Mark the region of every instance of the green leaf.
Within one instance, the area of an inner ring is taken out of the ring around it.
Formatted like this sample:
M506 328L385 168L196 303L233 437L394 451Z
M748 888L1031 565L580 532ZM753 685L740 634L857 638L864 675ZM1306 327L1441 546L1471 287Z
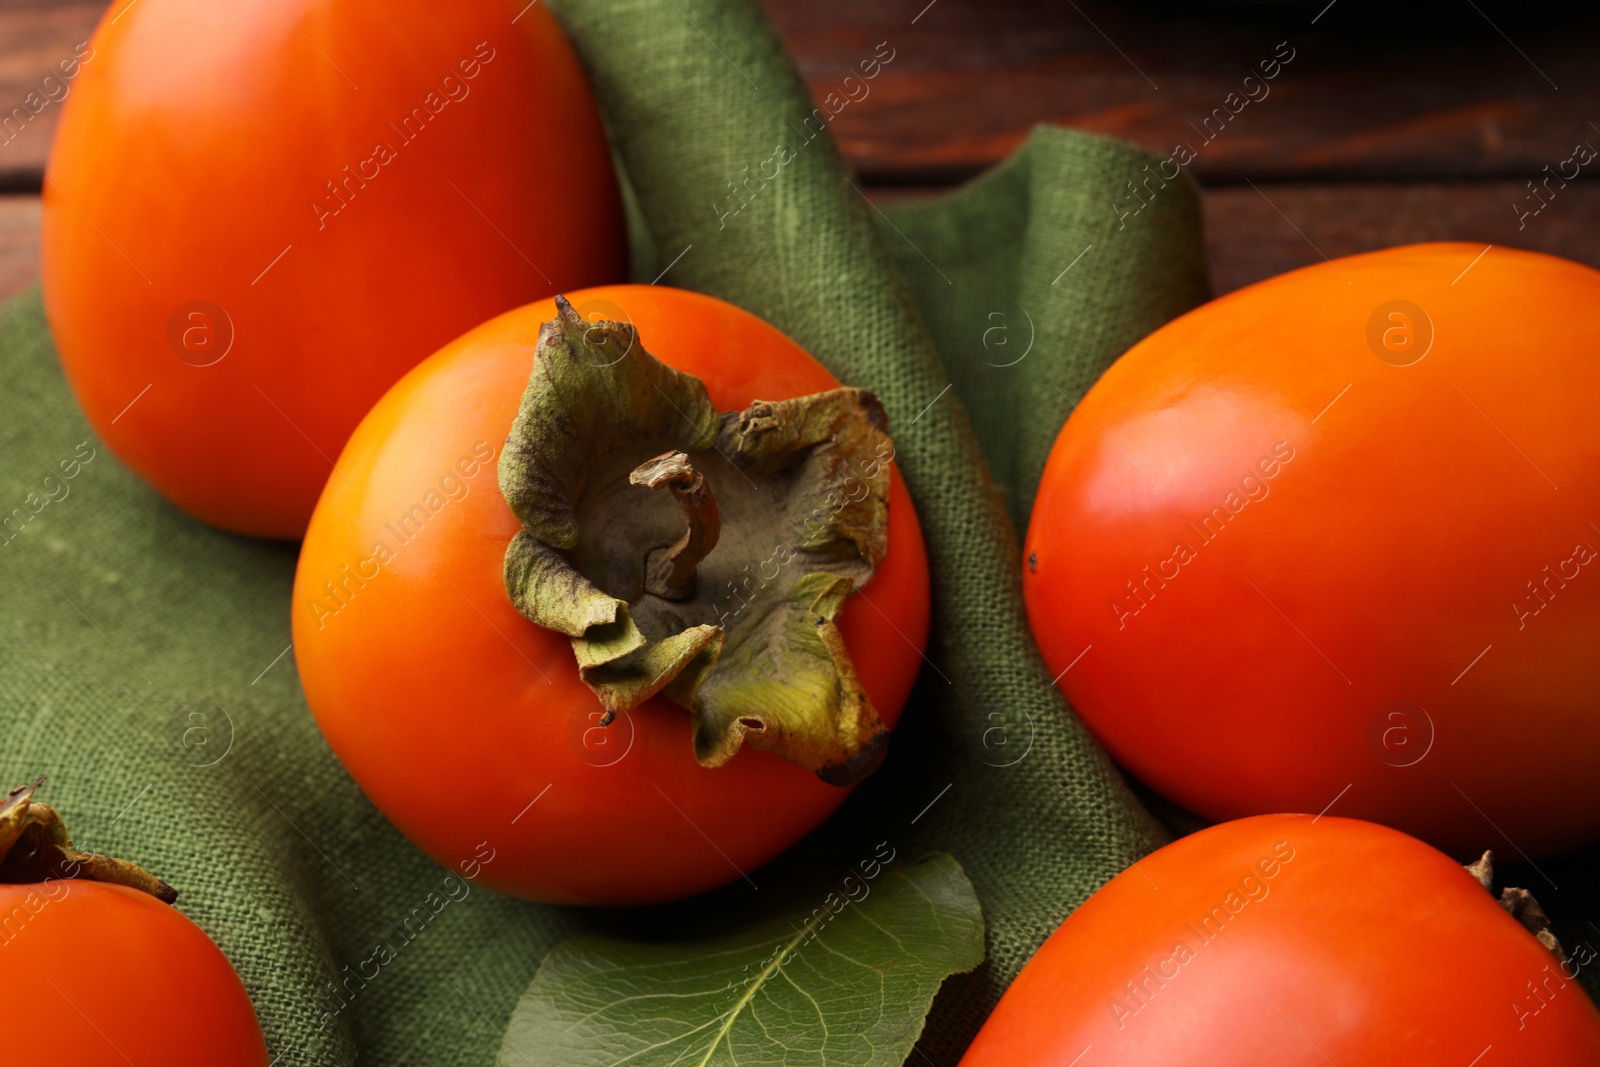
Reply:
M557 946L545 959L511 1017L498 1062L501 1067L812 1067L894 1067L906 1061L937 990L946 976L975 968L984 958L984 923L973 887L953 857L938 853L920 864L894 869L874 858L837 884L818 888L812 909L792 909L784 917L697 942L651 943L578 936Z

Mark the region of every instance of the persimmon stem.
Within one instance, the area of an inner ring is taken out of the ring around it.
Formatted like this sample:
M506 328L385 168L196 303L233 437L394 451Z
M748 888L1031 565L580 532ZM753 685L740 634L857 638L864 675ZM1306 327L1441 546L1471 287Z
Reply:
M645 590L667 600L685 600L694 594L698 564L716 547L721 531L720 513L709 485L680 450L659 455L631 471L629 483L655 489L669 488L684 514L687 529L675 544L651 549L645 560Z
M50 806L32 799L45 780L42 776L35 783L14 788L0 803L0 884L20 884L41 883L57 879L78 879L122 885L151 895L168 904L177 900L177 891L133 863L74 848L60 815Z
M1550 929L1550 919L1530 892L1522 888L1506 886L1502 889L1498 899L1503 908L1564 964L1568 961L1568 955ZM1493 896L1494 868L1492 851L1486 850L1479 859L1464 868Z
M858 675L836 621L848 597L870 580L887 555L891 443L881 402L869 392L844 387L778 401L756 400L740 411L719 411L703 381L652 356L631 321L589 318L558 302L559 314L542 325L528 383L498 465L499 489L522 526L506 547L503 577L509 601L532 623L570 638L579 676L609 718L659 696L689 712L693 759L704 768L722 767L746 746L779 754L836 786L854 785L873 771L883 757L889 732Z

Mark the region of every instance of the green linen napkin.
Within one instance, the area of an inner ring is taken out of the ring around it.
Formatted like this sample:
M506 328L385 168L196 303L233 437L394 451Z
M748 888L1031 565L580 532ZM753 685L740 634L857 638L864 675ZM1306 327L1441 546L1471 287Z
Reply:
M903 856L937 848L955 854L978 889L989 925L989 962L946 984L919 1049L934 1064L950 1064L1033 949L1097 886L1161 841L1163 835L1058 696L1029 636L1020 600L1018 538L1047 449L1074 401L1129 343L1206 297L1198 199L1187 178L1145 187L1146 208L1126 214L1155 157L1108 139L1043 129L1006 163L955 195L879 210L850 182L826 129L839 102L859 93L873 64L913 62L920 40L914 24L860 59L862 74L817 111L763 14L745 0L562 0L557 7L595 81L634 199L641 275L737 302L788 332L846 381L880 394L929 545L936 606L929 661L885 765L804 848L820 856L844 842L893 834ZM545 952L571 932L661 929L692 918L703 901L625 917L529 904L474 888L406 938L395 927L443 886L444 873L387 824L337 764L307 712L288 649L294 547L221 534L178 512L116 462L82 420L60 374L35 292L0 310L0 519L12 518L0 533L0 713L5 731L0 774L10 784L48 772L46 800L62 810L80 845L135 859L184 891L179 906L215 939L245 978L278 1065L404 1064L489 1067L508 1016ZM351 997L333 988L383 941L395 958ZM61 460L77 460L76 477L61 479Z

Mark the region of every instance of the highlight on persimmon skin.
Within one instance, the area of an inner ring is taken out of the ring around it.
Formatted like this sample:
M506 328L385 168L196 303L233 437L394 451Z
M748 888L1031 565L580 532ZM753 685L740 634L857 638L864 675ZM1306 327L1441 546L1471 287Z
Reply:
M292 608L296 657L310 708L334 752L371 800L417 845L451 870L485 844L494 857L480 866L482 885L550 902L620 905L679 899L746 876L820 824L849 794L798 763L745 745L724 765L710 769L697 762L690 712L658 693L602 727L606 709L579 676L572 638L529 621L513 605L505 585L506 550L522 527L496 484L496 464L529 382L541 325L557 317L554 299L519 308L470 331L425 361L385 395L353 434L319 503L302 549ZM666 365L701 379L718 412L833 390L838 381L791 339L745 311L711 297L658 286L614 286L566 294L583 318L631 322L641 345ZM865 587L843 602L836 620L863 687L887 728L893 729L918 671L928 628L929 582L925 550L911 497L890 463L886 552ZM671 500L662 499L662 515L683 522ZM776 523L770 534L780 548L788 542ZM628 491L653 501L652 490L633 485Z
M93 430L121 460L187 513L232 532L298 540L347 435L384 390L438 346L495 314L555 291L617 281L628 275L622 210L600 116L573 50L542 4L512 22L499 1L307 0L291 22L271 3L236 8L200 0L141 0L107 11L77 66L48 162L42 194L41 275L46 312L68 380Z
M961 1067L1060 1067L1092 1048L1093 1062L1113 1067L1213 1067L1237 1064L1360 1064L1366 1067L1464 1067L1489 1048L1506 1062L1575 1067L1600 1062L1600 1015L1574 976L1595 954L1585 945L1566 960L1542 944L1470 873L1444 854L1389 827L1335 816L1266 815L1220 824L1183 838L1130 865L1069 916L1016 977L963 1058ZM1419 968L1418 945L1448 946L1448 966Z
M1482 245L1430 244L1354 256L1272 278L1187 313L1133 346L1089 392L1060 434L1046 465L1025 544L1023 582L1030 622L1052 676L1090 730L1124 768L1163 796L1210 819L1323 808L1396 826L1467 860L1500 831L1535 858L1600 839L1600 656L1600 578L1590 578L1600 541L1593 523L1600 494L1600 434L1590 403L1600 392L1600 323L1587 311L1600 302L1600 271L1548 256Z

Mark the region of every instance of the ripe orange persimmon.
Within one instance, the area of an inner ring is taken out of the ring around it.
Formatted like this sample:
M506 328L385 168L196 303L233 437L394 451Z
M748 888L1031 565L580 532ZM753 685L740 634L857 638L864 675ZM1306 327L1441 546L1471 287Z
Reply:
M558 317L554 300L506 313L457 339L407 375L381 400L353 434L319 503L302 548L293 601L294 648L308 702L333 750L373 802L420 847L448 867L484 852L481 879L497 889L552 902L628 904L680 898L747 875L820 823L848 794L792 761L747 746L721 767L698 764L689 711L657 695L605 725L598 696L580 678L571 638L528 621L511 603L506 586L507 549L520 527L497 482L496 467L530 378L543 324ZM831 390L838 382L797 344L747 312L704 295L659 287L619 285L570 294L582 318L631 322L640 345L673 369L700 377L719 411ZM837 621L861 682L887 727L893 725L921 664L930 604L925 552L911 499L889 466L887 553L861 592L845 600ZM774 511L760 535L762 548L791 537ZM725 527L740 517L724 507Z
M1014 980L962 1061L963 1067L1147 1067L1231 1067L1238 1064L1271 1064L1275 1067L1470 1067L1499 1063L1578 1067L1600 1062L1600 1017L1575 975L1596 958L1584 943L1565 961L1539 942L1465 869L1421 842L1375 824L1334 817L1274 815L1216 825L1168 845L1116 876L1067 919Z
M46 309L67 376L92 426L118 456L185 511L231 531L298 539L339 450L359 419L388 386L438 346L489 316L557 290L620 280L627 272L620 204L601 121L575 55L544 6L491 1L260 0L224 6L202 0L142 0L112 5L79 61L45 175L41 259Z
M26 1025L8 1027L0 1035L0 1061L18 1064L69 1062L80 1067L125 1067L126 1063L225 1064L234 1067L266 1067L268 1056L248 995L225 957L198 927L177 910L144 893L118 885L61 881L43 885L0 885L0 915L7 916L3 943L8 967L27 980L30 992Z
M47 805L32 800L39 783L14 790L0 802L0 956L13 983L13 1024L0 1029L0 1063L11 1065L70 1063L79 1067L124 1067L128 1064L215 1064L230 1067L267 1067L268 1053L247 992L224 955L202 930L172 906L176 892L134 864L71 848L59 816Z
M1275 811L1332 811L1393 825L1468 859L1487 846L1534 855L1587 844L1600 834L1600 509L1599 346L1600 272L1553 257L1482 245L1438 244L1398 248L1312 266L1227 295L1174 321L1131 348L1087 394L1058 438L1044 472L1025 547L1024 586L1030 620L1052 674L1092 732L1128 770L1167 797L1214 820Z

